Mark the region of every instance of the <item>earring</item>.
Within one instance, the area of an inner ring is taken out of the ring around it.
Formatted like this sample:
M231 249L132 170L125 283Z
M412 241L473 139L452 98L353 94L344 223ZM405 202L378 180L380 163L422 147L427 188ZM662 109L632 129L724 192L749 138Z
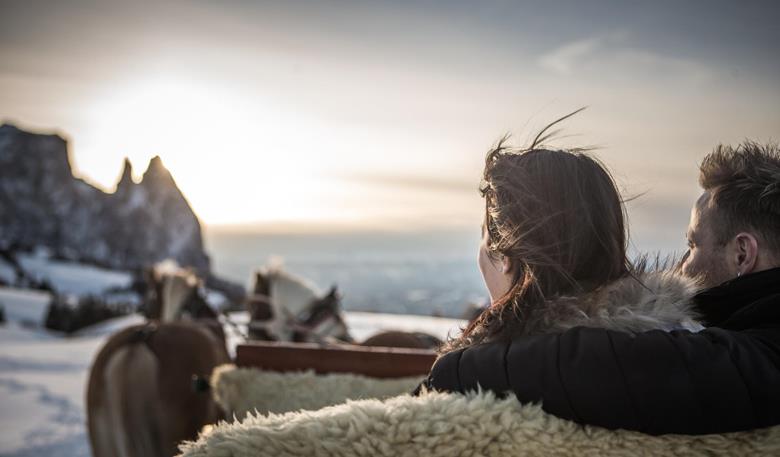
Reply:
M737 276L738 279L741 275L741 271L738 271Z

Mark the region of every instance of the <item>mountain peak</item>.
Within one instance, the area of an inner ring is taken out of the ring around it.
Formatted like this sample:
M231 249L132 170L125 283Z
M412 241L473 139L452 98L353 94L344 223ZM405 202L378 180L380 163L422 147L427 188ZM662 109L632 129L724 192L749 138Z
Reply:
M132 179L132 164L126 156L124 159L122 173L119 181L117 185L117 190L131 186L134 183Z
M20 130L19 128L14 125L10 123L3 123L1 124L0 125L0 133L13 132L19 132Z
M150 161L148 166L142 178L142 183L147 184L155 184L167 181L173 182L173 178L170 172L164 165L159 155L153 157Z
M10 123L0 124L0 162L4 162L3 168L9 176L13 175L13 169L24 168L26 164L51 178L62 180L68 180L72 176L72 172L69 160L67 142L61 135L49 133L39 134L25 131Z
M155 167L160 167L165 168L163 164L162 165L162 160L160 156L156 155L151 159L149 164L149 168Z
M163 164L161 157L158 154L151 159L147 168L147 173L151 172L150 171L154 172L163 170L167 171L167 170Z

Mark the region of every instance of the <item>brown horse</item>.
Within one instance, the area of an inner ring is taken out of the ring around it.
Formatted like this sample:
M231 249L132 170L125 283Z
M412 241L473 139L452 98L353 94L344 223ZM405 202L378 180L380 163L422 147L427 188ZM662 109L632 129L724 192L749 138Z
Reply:
M230 361L222 343L207 329L192 322L171 322L158 325L153 323L129 327L112 336L97 355L90 373L87 396L88 424L93 455L97 457L122 456L151 456L169 457L177 453L177 444L183 440L196 438L198 432L204 425L214 423L221 418L221 412L208 392L198 392L192 385L193 376L208 377L216 366Z
M422 332L410 332L390 330L388 331L383 331L374 335L363 341L360 345L364 346L381 347L391 347L421 349L436 349L441 346L443 342L438 338L432 335Z
M181 310L188 307L198 283L185 273L159 275L152 287L161 292L159 303L150 302L150 309L157 308L165 322L153 321L124 329L110 337L93 362L88 383L87 398L88 425L92 450L95 457L120 456L124 457L147 456L169 457L177 453L177 444L183 440L196 438L198 432L204 425L214 423L221 418L221 412L209 393L195 387L194 378L208 378L215 367L230 361L221 329L215 319L207 320L208 326L195 319L175 321L183 317Z

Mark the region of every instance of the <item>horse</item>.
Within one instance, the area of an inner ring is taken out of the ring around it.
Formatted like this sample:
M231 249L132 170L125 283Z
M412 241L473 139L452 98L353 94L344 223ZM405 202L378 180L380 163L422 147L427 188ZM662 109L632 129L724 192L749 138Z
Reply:
M306 342L353 342L340 309L340 298L336 286L331 287L329 291L323 295L311 283L280 268L265 268L255 272L254 281L247 299L247 307L250 317L248 332L249 339L271 341Z
M197 291L199 283L191 272L181 271L169 272L158 271L150 273L150 295L147 304L147 314L155 318L144 324L128 327L111 336L98 353L91 367L86 398L90 443L94 457L170 456L176 454L179 441L195 439L203 426L214 423L223 418L223 414L209 393L204 391L202 384L194 383L194 377L208 378L215 367L230 361L222 331L215 319L207 319L208 326L192 316L210 316L209 310L198 309ZM206 306L201 297L201 306Z
M418 349L438 349L443 343L443 341L432 335L422 332L410 332L391 330L380 332L368 338L359 344L363 346L407 348Z
M302 342L343 342L367 346L378 346L408 348L433 349L438 348L443 342L434 336L420 332L386 331L381 332L360 343L356 342L350 335L346 323L340 310L340 297L334 285L325 295L320 295L315 287L305 280L277 267L262 269L256 272L247 302L247 306L250 316L248 339Z

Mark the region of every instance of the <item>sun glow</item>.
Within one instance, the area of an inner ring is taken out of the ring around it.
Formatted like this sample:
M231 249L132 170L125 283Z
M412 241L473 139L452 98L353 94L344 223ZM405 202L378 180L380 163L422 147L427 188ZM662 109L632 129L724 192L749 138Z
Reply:
M78 138L79 170L90 170L108 155L114 160L116 151L127 156L133 165L135 178L139 178L151 158L158 154L201 219L210 224L311 220L327 217L317 205L313 196L332 191L337 184L318 176L316 156L301 160L302 151L295 139L300 137L295 116L275 109L258 97L242 97L215 84L184 83L177 81L151 80L126 87L100 100L91 110L91 124L86 138ZM98 178L98 183L109 189L116 183ZM120 163L106 163L100 165L117 170Z

